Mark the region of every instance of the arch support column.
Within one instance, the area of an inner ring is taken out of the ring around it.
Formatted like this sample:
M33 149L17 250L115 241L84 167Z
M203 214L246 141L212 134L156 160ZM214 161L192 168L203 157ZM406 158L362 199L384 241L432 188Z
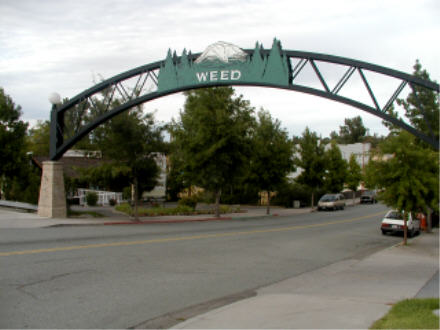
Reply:
M43 161L43 167L38 206L38 215L42 217L55 218L67 218L67 212L65 192L63 172L63 163L58 161Z

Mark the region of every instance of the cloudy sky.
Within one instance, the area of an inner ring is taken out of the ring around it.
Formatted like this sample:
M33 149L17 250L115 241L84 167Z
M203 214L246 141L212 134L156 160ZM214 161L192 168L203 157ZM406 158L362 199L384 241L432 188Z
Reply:
M284 49L317 52L356 59L410 73L417 58L433 80L440 81L440 0L336 0L330 1L262 0L93 0L66 1L62 0L0 0L0 85L22 109L22 119L32 122L49 119L50 104L47 96L56 91L63 97L73 97L92 85L98 75L108 78L127 70L165 58L168 48L181 52L185 48L195 53L201 52L209 45L220 40L230 42L242 48L253 48L257 40L270 49L274 37L280 39ZM370 132L384 135L388 132L378 118L360 110L311 95L269 88L243 87L236 89L257 108L263 107L282 122L292 135L300 135L306 126L327 137L332 130L338 131L345 119L360 115ZM147 103L144 108L157 111L156 118L168 122L183 107L184 97L178 94ZM378 77L370 77L373 89L382 105L398 85ZM357 99L369 101L364 91L355 89L355 80L352 87Z

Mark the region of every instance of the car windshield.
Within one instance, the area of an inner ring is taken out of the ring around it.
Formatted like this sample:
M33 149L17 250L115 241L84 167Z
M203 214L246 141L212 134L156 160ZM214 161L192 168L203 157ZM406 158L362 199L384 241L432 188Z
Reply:
M395 211L391 211L387 213L386 218L391 219L403 220L403 218L402 213Z
M371 191L365 191L365 193L364 191L362 195L365 196L372 196L374 193Z
M334 195L324 195L320 200L323 202L327 202L336 200L336 196Z

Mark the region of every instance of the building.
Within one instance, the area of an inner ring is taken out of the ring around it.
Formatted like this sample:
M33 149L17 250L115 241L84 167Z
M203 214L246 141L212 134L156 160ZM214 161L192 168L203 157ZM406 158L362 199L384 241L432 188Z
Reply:
M354 144L346 144L348 145L337 144L337 145L341 152L343 159L349 162L351 155L354 154L357 162L362 170L367 165L370 159L371 143L356 143ZM290 173L288 176L289 179L295 179L303 172L303 168L297 168L295 172ZM327 144L325 147L325 151L329 150L332 144ZM299 157L298 151L294 156Z
M357 163L360 165L361 169L364 169L365 165L368 164L370 157L371 143L356 143L354 144L346 144L348 145L337 144L341 152L343 159L349 162L351 155L355 155ZM325 152L332 146L328 143L325 147Z

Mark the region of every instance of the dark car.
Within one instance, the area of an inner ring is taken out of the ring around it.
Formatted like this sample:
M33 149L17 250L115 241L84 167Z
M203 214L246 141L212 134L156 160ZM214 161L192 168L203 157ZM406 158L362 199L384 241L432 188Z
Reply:
M376 194L374 191L364 191L361 196L360 199L360 203L362 204L367 203L374 204L372 203L377 203Z

